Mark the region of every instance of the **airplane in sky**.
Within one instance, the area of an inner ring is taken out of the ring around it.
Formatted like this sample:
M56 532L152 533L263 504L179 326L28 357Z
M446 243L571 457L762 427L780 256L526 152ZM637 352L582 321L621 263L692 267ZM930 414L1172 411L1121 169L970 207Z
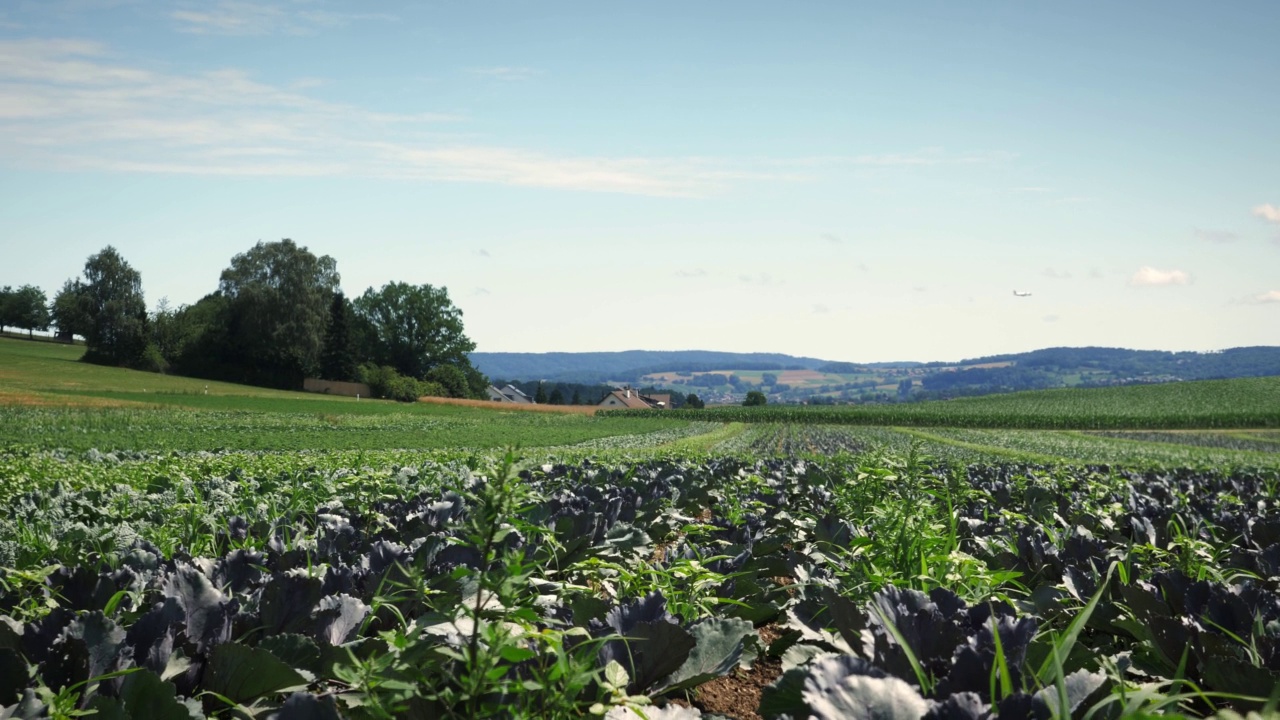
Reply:
M1029 297L1033 294L1029 291L1022 291L1014 290L1013 295L1017 297Z

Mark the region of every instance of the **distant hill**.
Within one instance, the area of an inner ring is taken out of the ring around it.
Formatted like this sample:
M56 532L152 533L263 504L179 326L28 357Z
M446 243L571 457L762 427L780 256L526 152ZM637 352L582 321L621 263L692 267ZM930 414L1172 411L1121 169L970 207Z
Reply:
M665 371L706 371L728 368L761 370L812 369L824 364L825 360L772 353L738 353L696 350L684 351L633 351L572 353L566 352L534 353L472 353L469 358L477 368L491 378L509 380L543 380L585 383L617 381L634 382L647 373Z
M664 382L675 390L692 390L727 403L750 388L766 390L772 402L823 401L844 402L893 401L955 397L1058 387L1089 387L1280 375L1280 347L1258 346L1202 353L1131 350L1099 347L1041 349L1025 353L996 355L958 361L853 363L771 353L734 353L710 351L641 351L578 353L473 353L470 360L490 378L517 381L540 380L577 383Z

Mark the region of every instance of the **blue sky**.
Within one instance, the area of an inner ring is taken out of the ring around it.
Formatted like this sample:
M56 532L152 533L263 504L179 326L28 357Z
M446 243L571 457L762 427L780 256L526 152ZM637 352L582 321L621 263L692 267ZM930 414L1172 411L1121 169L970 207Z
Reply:
M347 3L330 0L4 0L0 17L0 285L40 284L51 296L94 252L111 243L141 272L148 302L192 303L213 289L232 256L260 241L287 237L336 260L348 296L393 280L446 286L480 351L699 349L782 352L851 361L946 360L1059 345L1208 350L1280 342L1280 42L1280 3L1196 3L821 3Z

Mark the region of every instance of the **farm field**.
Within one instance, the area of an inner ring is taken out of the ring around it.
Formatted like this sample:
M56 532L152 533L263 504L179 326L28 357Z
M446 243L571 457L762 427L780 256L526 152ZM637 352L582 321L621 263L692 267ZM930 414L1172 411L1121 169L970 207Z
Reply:
M1035 718L1202 717L1266 709L1280 681L1280 432L1267 426L1162 430L1169 414L1152 412L1139 429L1055 430L1031 428L833 424L740 412L559 415L337 399L226 386L187 393L180 378L118 377L127 371L80 366L80 385L64 385L38 356L0 380L0 391L42 397L0 404L0 601L0 717L67 717L91 711L104 718L764 717ZM1211 417L1223 408L1203 399L1188 417ZM1054 399L1066 418L1089 415L1061 404L1099 395ZM998 408L971 415L998 425ZM138 382L175 382L162 393Z
M669 412L672 418L688 418L693 413L704 419L728 422L843 424L860 425L1067 429L1280 428L1280 376L1084 389L1056 389L927 402L847 406L767 406L763 407L721 406L697 410L680 409ZM637 416L642 410L609 410L608 415Z

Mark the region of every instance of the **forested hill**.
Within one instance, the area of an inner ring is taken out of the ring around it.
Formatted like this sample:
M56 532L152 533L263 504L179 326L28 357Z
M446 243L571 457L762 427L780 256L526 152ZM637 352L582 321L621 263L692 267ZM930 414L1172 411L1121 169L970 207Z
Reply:
M632 381L647 373L673 370L698 372L729 368L745 370L813 369L825 364L824 360L773 353L739 353L695 350L685 351L661 351L631 350L616 352L589 352L579 353L561 352L537 353L477 352L470 355L471 362L491 378L514 380L549 380L569 382L585 382Z
M1047 348L1026 353L990 356L953 363L935 362L927 363L922 367L971 366L1010 362L1021 368L1088 368L1137 377L1153 375L1169 375L1181 380L1191 380L1280 375L1280 347L1254 346L1234 348L1215 352L1191 352L1145 351L1098 347L1071 348L1067 347Z
M480 371L494 379L598 383L623 381L636 382L649 373L673 372L816 370L822 373L892 375L907 373L921 380L925 390L990 392L1045 387L1280 375L1280 347L1262 346L1236 348L1208 353L1148 351L1096 347L1043 349L1025 353L990 356L959 361L851 363L773 353L737 353L706 351L642 351L574 353L472 353L470 359Z

